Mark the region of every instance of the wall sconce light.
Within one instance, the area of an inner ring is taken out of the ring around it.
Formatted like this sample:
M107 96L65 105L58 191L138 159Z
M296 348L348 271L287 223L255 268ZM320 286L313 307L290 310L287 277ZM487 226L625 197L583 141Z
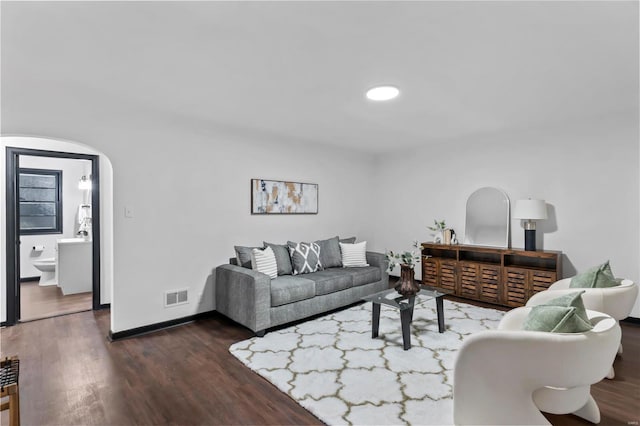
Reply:
M536 251L536 225L535 220L542 220L547 219L547 213L546 202L543 200L535 200L530 199L526 200L516 200L513 212L513 219L525 219L525 251Z
M87 176L83 175L80 180L78 186L79 189L84 190L88 190L92 189L92 186L91 175Z

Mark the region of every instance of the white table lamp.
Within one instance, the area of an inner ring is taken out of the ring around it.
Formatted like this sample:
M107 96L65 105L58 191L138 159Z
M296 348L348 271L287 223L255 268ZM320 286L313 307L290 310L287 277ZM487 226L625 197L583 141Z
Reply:
M535 235L536 225L535 221L547 219L547 210L545 200L535 200L530 199L526 200L516 200L513 211L513 219L525 219L525 251L536 251L536 237Z

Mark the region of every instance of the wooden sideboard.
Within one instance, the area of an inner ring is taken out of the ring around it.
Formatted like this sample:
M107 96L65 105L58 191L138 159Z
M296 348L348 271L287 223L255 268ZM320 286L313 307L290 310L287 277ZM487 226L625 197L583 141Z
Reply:
M523 306L532 295L547 288L562 277L561 267L562 253L557 251L530 251L466 245L446 245L430 243L422 243L422 280L424 284L444 289L460 297L513 307Z

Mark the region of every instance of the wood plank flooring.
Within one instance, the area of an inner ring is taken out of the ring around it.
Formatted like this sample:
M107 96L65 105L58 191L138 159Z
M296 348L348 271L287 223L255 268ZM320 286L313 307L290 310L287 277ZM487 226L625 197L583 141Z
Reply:
M90 310L92 309L92 292L81 293L68 295L63 295L61 289L57 286L39 286L37 281L22 282L20 286L21 312L21 321L27 321L60 315Z
M22 425L48 425L217 424L322 424L319 420L265 380L251 371L229 354L228 347L233 343L252 336L250 331L217 314L207 319L138 337L110 343L106 339L109 327L109 310L61 316L1 329L0 356L18 354L21 360L20 390ZM593 394L602 410L602 425L621 425L636 424L640 418L640 325L623 324L624 355L615 362L617 377L613 380L605 380L593 387ZM591 424L571 415L548 417L554 425L586 425ZM7 411L0 418L0 423L7 424Z
M317 419L265 380L249 370L229 354L228 347L233 343L252 336L251 332L218 315L212 318L130 339L110 343L106 339L109 327L109 312L105 310L62 316L25 323L2 329L0 355L18 354L21 360L20 389L22 424L27 425L69 425L192 424L321 424Z

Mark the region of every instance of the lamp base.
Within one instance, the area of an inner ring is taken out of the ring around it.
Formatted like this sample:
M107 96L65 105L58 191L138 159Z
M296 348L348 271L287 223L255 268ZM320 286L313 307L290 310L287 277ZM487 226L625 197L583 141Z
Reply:
M534 229L525 229L525 251L536 251L536 230Z

